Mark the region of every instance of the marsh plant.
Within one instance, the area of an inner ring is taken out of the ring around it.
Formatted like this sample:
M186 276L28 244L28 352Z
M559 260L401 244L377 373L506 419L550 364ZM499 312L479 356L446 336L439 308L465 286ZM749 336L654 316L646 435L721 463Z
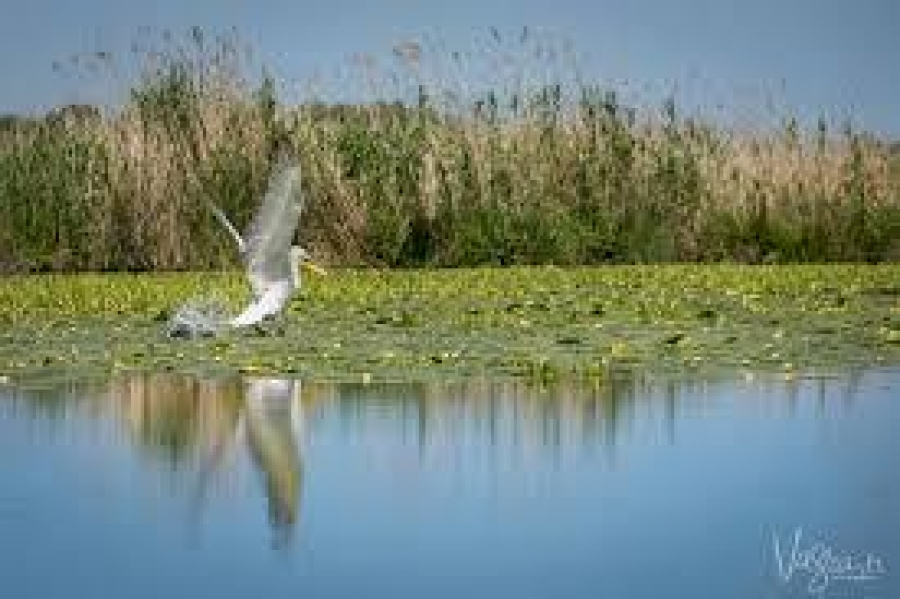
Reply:
M400 43L385 62L361 56L353 70L368 100L338 104L312 99L294 103L283 101L283 86L269 75L251 80L240 46L233 36L210 37L195 28L182 40L167 37L162 50L147 51L126 100L113 111L75 105L38 119L5 118L0 125L0 271L201 269L234 263L236 258L205 207L212 198L242 226L252 213L267 177L273 143L285 138L299 150L308 198L301 235L313 251L335 264L394 266L705 261L895 261L900 252L900 152L878 136L821 121L810 129L788 116L779 125L747 131L682 114L673 99L651 109L628 106L617 92L567 75L566 53L525 31L510 42L496 32L473 52L459 53L428 43ZM99 53L97 62L113 61L107 53Z

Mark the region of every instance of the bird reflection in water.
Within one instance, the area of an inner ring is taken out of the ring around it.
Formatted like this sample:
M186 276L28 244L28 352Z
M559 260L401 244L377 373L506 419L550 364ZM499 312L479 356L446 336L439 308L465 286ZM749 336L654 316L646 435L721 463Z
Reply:
M302 433L302 407L300 395L301 385L300 380L259 378L246 380L246 389L244 418L247 447L254 464L263 477L267 499L269 521L275 535L273 540L276 545L287 544L290 540L298 520L302 482L302 466L298 442Z
M290 544L299 520L303 470L302 459L303 419L301 394L302 384L299 379L255 378L243 379L243 393L232 435L218 437L209 449L201 467L194 500L193 516L198 517L204 506L207 492L213 478L222 468L238 446L244 445L255 470L261 476L267 503L268 518L273 534L273 547L283 547Z

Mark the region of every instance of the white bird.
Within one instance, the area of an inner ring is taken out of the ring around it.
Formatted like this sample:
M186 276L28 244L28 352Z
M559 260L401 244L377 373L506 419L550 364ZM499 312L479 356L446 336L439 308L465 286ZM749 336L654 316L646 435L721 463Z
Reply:
M242 258L246 265L253 300L242 313L229 321L232 326L238 327L260 323L264 318L280 313L301 285L300 266L305 265L320 274L325 274L324 270L312 262L310 254L303 247L291 245L302 208L302 197L300 189L300 169L296 161L282 157L274 167L267 191L243 238L219 208L210 202L210 208L235 240Z

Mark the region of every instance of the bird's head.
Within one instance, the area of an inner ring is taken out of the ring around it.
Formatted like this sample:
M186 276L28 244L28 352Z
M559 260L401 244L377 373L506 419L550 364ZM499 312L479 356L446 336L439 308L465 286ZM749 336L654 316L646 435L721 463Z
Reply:
M314 272L320 275L324 275L328 273L325 269L313 262L311 254L304 248L300 246L292 246L290 250L290 256L292 272L299 277L301 267L305 266Z

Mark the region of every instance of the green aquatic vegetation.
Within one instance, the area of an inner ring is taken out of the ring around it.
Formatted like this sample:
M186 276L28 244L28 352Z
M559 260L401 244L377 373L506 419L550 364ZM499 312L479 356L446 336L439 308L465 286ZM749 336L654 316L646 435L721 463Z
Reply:
M0 374L6 381L36 376L131 370L279 372L333 379L368 380L453 377L484 373L551 380L558 377L599 376L612 369L642 366L665 369L728 368L770 369L788 374L819 366L900 361L900 265L713 266L673 265L563 268L537 267L392 271L337 269L328 278L310 277L281 320L208 338L170 339L165 334L166 316L190 299L213 296L236 312L248 294L239 273L111 274L17 276L0 279Z

